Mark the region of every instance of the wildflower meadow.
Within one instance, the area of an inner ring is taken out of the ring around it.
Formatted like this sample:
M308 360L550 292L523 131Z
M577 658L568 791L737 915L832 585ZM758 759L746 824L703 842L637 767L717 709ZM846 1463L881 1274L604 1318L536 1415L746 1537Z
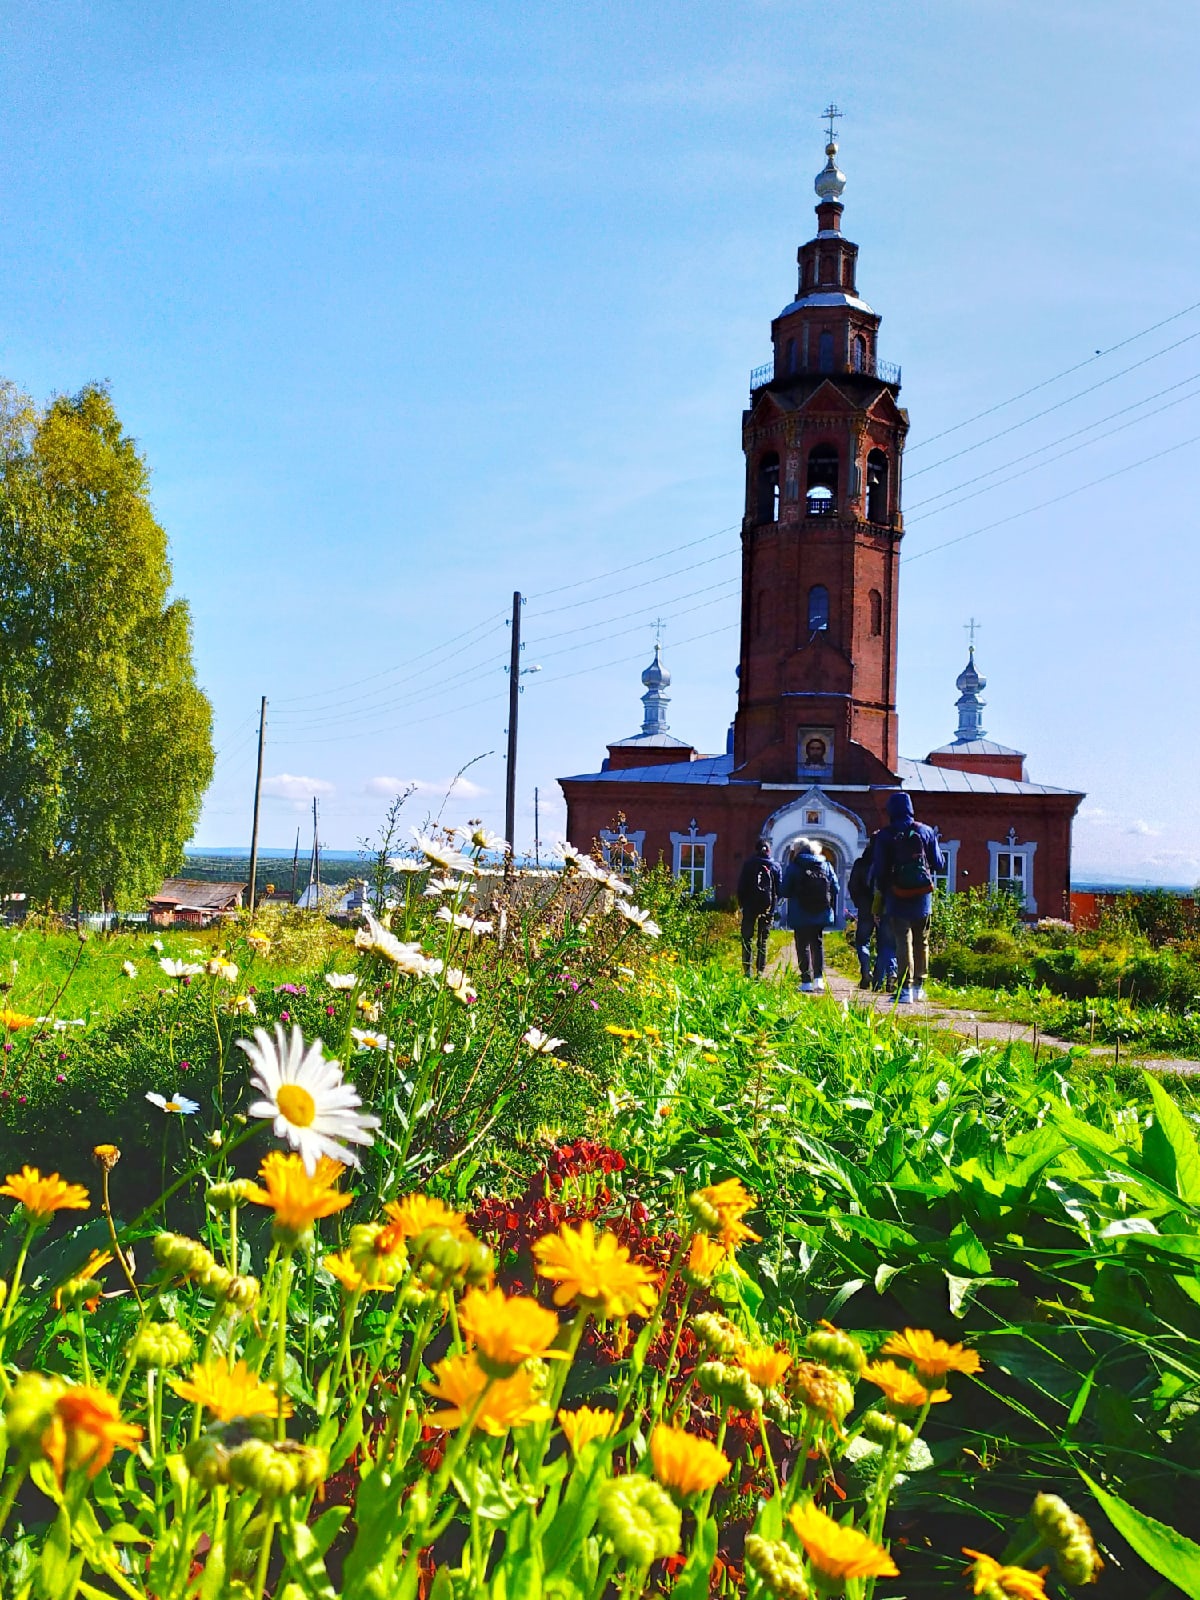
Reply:
M0 1593L8 1600L335 1600L730 1595L898 1600L907 1596L1200 1596L1194 1481L1200 1457L1200 1152L1187 1091L1140 1073L1117 1079L1073 1058L947 1044L770 977L756 984L729 967L721 923L653 870L622 877L574 850L560 871L504 871L485 831L429 835L380 871L374 909L350 930L296 911L223 924L215 935L77 939L32 927L11 938L0 1106L4 1216L0 1294Z

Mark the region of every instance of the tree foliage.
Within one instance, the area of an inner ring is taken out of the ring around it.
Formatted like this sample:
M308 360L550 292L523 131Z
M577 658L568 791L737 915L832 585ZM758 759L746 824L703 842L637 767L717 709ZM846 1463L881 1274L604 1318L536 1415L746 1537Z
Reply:
M40 410L10 385L0 385L0 885L52 905L136 904L178 865L212 773L211 707L193 679L189 607L172 596L166 534L152 512L146 463L122 427L106 387L91 385Z

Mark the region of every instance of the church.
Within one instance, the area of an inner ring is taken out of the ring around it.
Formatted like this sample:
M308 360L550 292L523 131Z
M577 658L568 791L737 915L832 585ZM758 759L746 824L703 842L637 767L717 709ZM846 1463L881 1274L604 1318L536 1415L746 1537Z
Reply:
M937 828L948 864L943 887L952 892L990 884L1020 893L1027 916L1069 916L1071 825L1083 793L1029 781L1022 752L987 738L974 646L956 683L958 723L953 739L918 761L899 755L896 677L903 448L910 421L898 401L901 371L878 354L879 316L859 294L857 247L842 234L844 180L831 132L825 166L815 180L817 233L798 250L798 293L772 322L773 362L751 374L750 402L741 419L746 474L737 706L725 753L707 756L668 730L669 676L658 649L642 677L644 716L640 733L610 743L600 771L559 779L567 804L567 837L577 848L668 863L697 893L730 899L742 863L764 836L781 862L801 836L818 841L845 889L852 864L886 816L887 795L899 788L910 792L918 819Z

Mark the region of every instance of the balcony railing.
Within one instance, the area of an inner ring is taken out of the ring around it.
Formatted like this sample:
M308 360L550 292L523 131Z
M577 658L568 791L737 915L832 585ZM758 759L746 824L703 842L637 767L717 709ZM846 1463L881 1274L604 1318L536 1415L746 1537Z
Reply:
M843 367L829 369L829 375L863 375L899 387L901 382L901 365L876 357L868 357L859 368ZM776 363L772 361L752 369L750 376L750 390L755 390L774 380L777 375ZM791 373L778 372L779 377L815 374L822 370L810 364L806 366L799 366Z

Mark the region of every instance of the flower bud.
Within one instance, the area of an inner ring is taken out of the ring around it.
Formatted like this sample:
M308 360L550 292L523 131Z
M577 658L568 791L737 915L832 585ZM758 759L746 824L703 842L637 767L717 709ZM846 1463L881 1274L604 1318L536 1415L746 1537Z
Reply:
M250 1203L258 1187L248 1179L236 1179L230 1181L212 1184L208 1189L205 1197L207 1202L214 1210L227 1211Z
M40 1450L42 1441L53 1419L54 1407L65 1386L61 1380L29 1371L17 1379L4 1404L4 1411L9 1441L24 1455L32 1455Z
M260 1291L259 1280L249 1275L233 1275L225 1286L222 1298L227 1306L243 1312L252 1310L258 1302Z
M895 1441L895 1448L901 1453L905 1452L913 1442L914 1433L911 1427L886 1413L873 1409L867 1411L860 1420L860 1430L863 1437L886 1449Z
M703 1391L717 1400L722 1407L757 1414L763 1407L763 1393L743 1369L717 1361L709 1361L696 1368L696 1383Z
M262 1440L252 1438L244 1441L229 1456L229 1474L231 1483L256 1492L265 1499L273 1499L296 1492L299 1483L300 1471L294 1458L282 1449Z
M93 1150L93 1158L98 1166L107 1171L111 1171L121 1158L121 1152L115 1144L106 1143L95 1146Z
M854 1396L852 1387L843 1373L818 1363L799 1362L788 1376L788 1390L791 1395L824 1420L839 1426L853 1406Z
M96 1279L85 1275L66 1280L54 1293L54 1304L57 1310L71 1310L99 1298L103 1292L103 1285Z
M209 1488L230 1483L230 1452L219 1440L208 1434L204 1435L189 1443L184 1452L185 1461L189 1472L201 1487Z
M192 1356L194 1348L191 1336L176 1323L172 1321L163 1323L147 1323L140 1328L126 1346L126 1353L136 1364L148 1367L162 1368L182 1365Z
M1053 1549L1059 1573L1065 1583L1080 1585L1097 1581L1103 1565L1088 1524L1060 1496L1039 1492L1033 1504L1031 1516L1034 1527L1043 1541Z
M154 1254L160 1266L169 1276L192 1277L201 1277L216 1265L214 1257L204 1245L188 1237L168 1232L157 1234L153 1244Z
M354 1267L366 1285L373 1288L397 1285L407 1273L407 1255L402 1242L395 1244L393 1230L379 1223L353 1225L350 1230L347 1253Z
M687 1205L696 1225L697 1230L710 1235L719 1235L723 1230L724 1225L720 1213L700 1192L692 1192L687 1199Z
M701 1313L692 1320L692 1330L701 1348L717 1357L735 1357L745 1345L745 1338L731 1321L719 1313Z
M286 1441L274 1447L277 1452L285 1456L296 1473L296 1490L301 1493L309 1493L320 1488L328 1473L328 1456L324 1450L295 1441Z
M646 1569L656 1560L677 1553L681 1540L681 1513L668 1493L651 1478L628 1475L608 1481L601 1490L598 1505L598 1524L620 1558L641 1569Z
M860 1377L865 1363L865 1357L862 1347L854 1338L828 1324L809 1333L805 1341L806 1349L816 1360L829 1367L845 1371L855 1382Z
M744 1541L746 1564L769 1594L783 1600L809 1600L811 1591L805 1575L802 1560L792 1549L781 1541L769 1540L750 1533Z

